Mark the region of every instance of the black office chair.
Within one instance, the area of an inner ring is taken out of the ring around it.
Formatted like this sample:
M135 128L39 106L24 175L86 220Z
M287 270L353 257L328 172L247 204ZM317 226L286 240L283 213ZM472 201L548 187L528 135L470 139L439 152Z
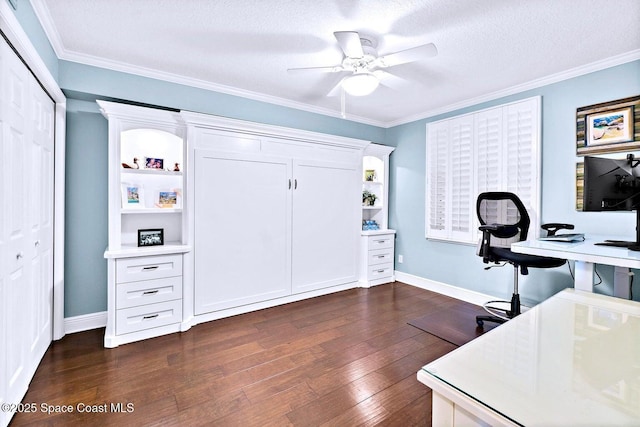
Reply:
M518 291L518 274L527 275L529 267L538 268L550 268L562 266L567 260L516 253L511 251L510 247L511 243L526 240L530 223L530 218L523 203L515 194L507 192L485 192L478 196L476 207L477 215L481 225L479 229L483 233L478 249L478 255L482 257L484 263L508 263L514 265L514 286L511 301L490 301L484 304L485 309L490 315L476 316L477 326L482 327L485 321L503 323L516 316L521 314L520 297ZM568 224L548 224L542 227L554 233L560 228L571 228ZM511 306L507 309L490 305L497 303L507 303Z

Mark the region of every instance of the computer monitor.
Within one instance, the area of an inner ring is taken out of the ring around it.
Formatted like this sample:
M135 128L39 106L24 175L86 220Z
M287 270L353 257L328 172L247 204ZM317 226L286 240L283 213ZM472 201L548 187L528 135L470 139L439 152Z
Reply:
M636 242L616 241L607 241L599 244L610 246L626 247L632 250L640 250L640 159L636 159L633 154L629 154L625 159L614 159L586 156L584 160L584 184L583 207L584 211L636 211Z

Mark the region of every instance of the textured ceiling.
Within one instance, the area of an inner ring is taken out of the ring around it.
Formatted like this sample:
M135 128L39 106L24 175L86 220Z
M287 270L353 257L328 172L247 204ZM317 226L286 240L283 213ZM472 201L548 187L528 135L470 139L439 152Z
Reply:
M386 69L402 79L392 87L381 86L371 95L364 97L346 97L346 118L382 126L395 125L545 83L640 58L640 0L374 0L358 1L336 0L30 0L59 58L168 80L331 115L340 116L341 96L326 96L344 75L339 73L287 73L288 68L333 65L341 63L342 53L333 35L334 31L356 31L376 37L380 55L434 42L439 52L438 56Z

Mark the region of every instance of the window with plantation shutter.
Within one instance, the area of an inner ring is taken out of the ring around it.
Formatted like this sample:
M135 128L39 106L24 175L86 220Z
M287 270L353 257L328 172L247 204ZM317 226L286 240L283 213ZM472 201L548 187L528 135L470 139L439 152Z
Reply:
M475 206L478 194L487 191L508 191L517 194L526 206L532 222L530 235L535 236L539 227L539 194L540 96L427 124L426 195L426 237L466 243L476 243L479 237Z

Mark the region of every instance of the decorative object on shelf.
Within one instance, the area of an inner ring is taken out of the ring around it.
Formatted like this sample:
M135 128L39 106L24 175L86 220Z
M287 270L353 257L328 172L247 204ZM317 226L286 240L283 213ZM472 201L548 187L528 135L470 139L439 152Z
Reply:
M578 108L576 114L576 132L577 156L598 153L606 153L624 151L640 150L640 95L623 99Z
M178 207L177 202L179 191L177 190L172 190L168 191L159 191L157 199L156 206L162 208L174 208Z
M362 230L366 231L367 230L379 230L379 226L375 220L363 220Z
M126 169L139 169L138 159L137 157L133 159L133 164L122 163L122 167Z
M367 169L369 170L365 170L365 181L371 182L376 181L377 176L376 175L376 170L374 169Z
M143 187L137 184L131 183L121 183L122 191L122 209L129 209L144 208L144 196Z
M179 172L180 170L179 163L175 163L174 166L173 171Z
M362 197L363 205L368 206L374 206L375 202L378 197L374 194L368 191L369 190L364 190L362 194Z
M138 229L138 247L149 246L156 246L164 244L164 229Z
M156 169L163 170L164 160L160 158L155 158L145 157L145 168L148 169Z

